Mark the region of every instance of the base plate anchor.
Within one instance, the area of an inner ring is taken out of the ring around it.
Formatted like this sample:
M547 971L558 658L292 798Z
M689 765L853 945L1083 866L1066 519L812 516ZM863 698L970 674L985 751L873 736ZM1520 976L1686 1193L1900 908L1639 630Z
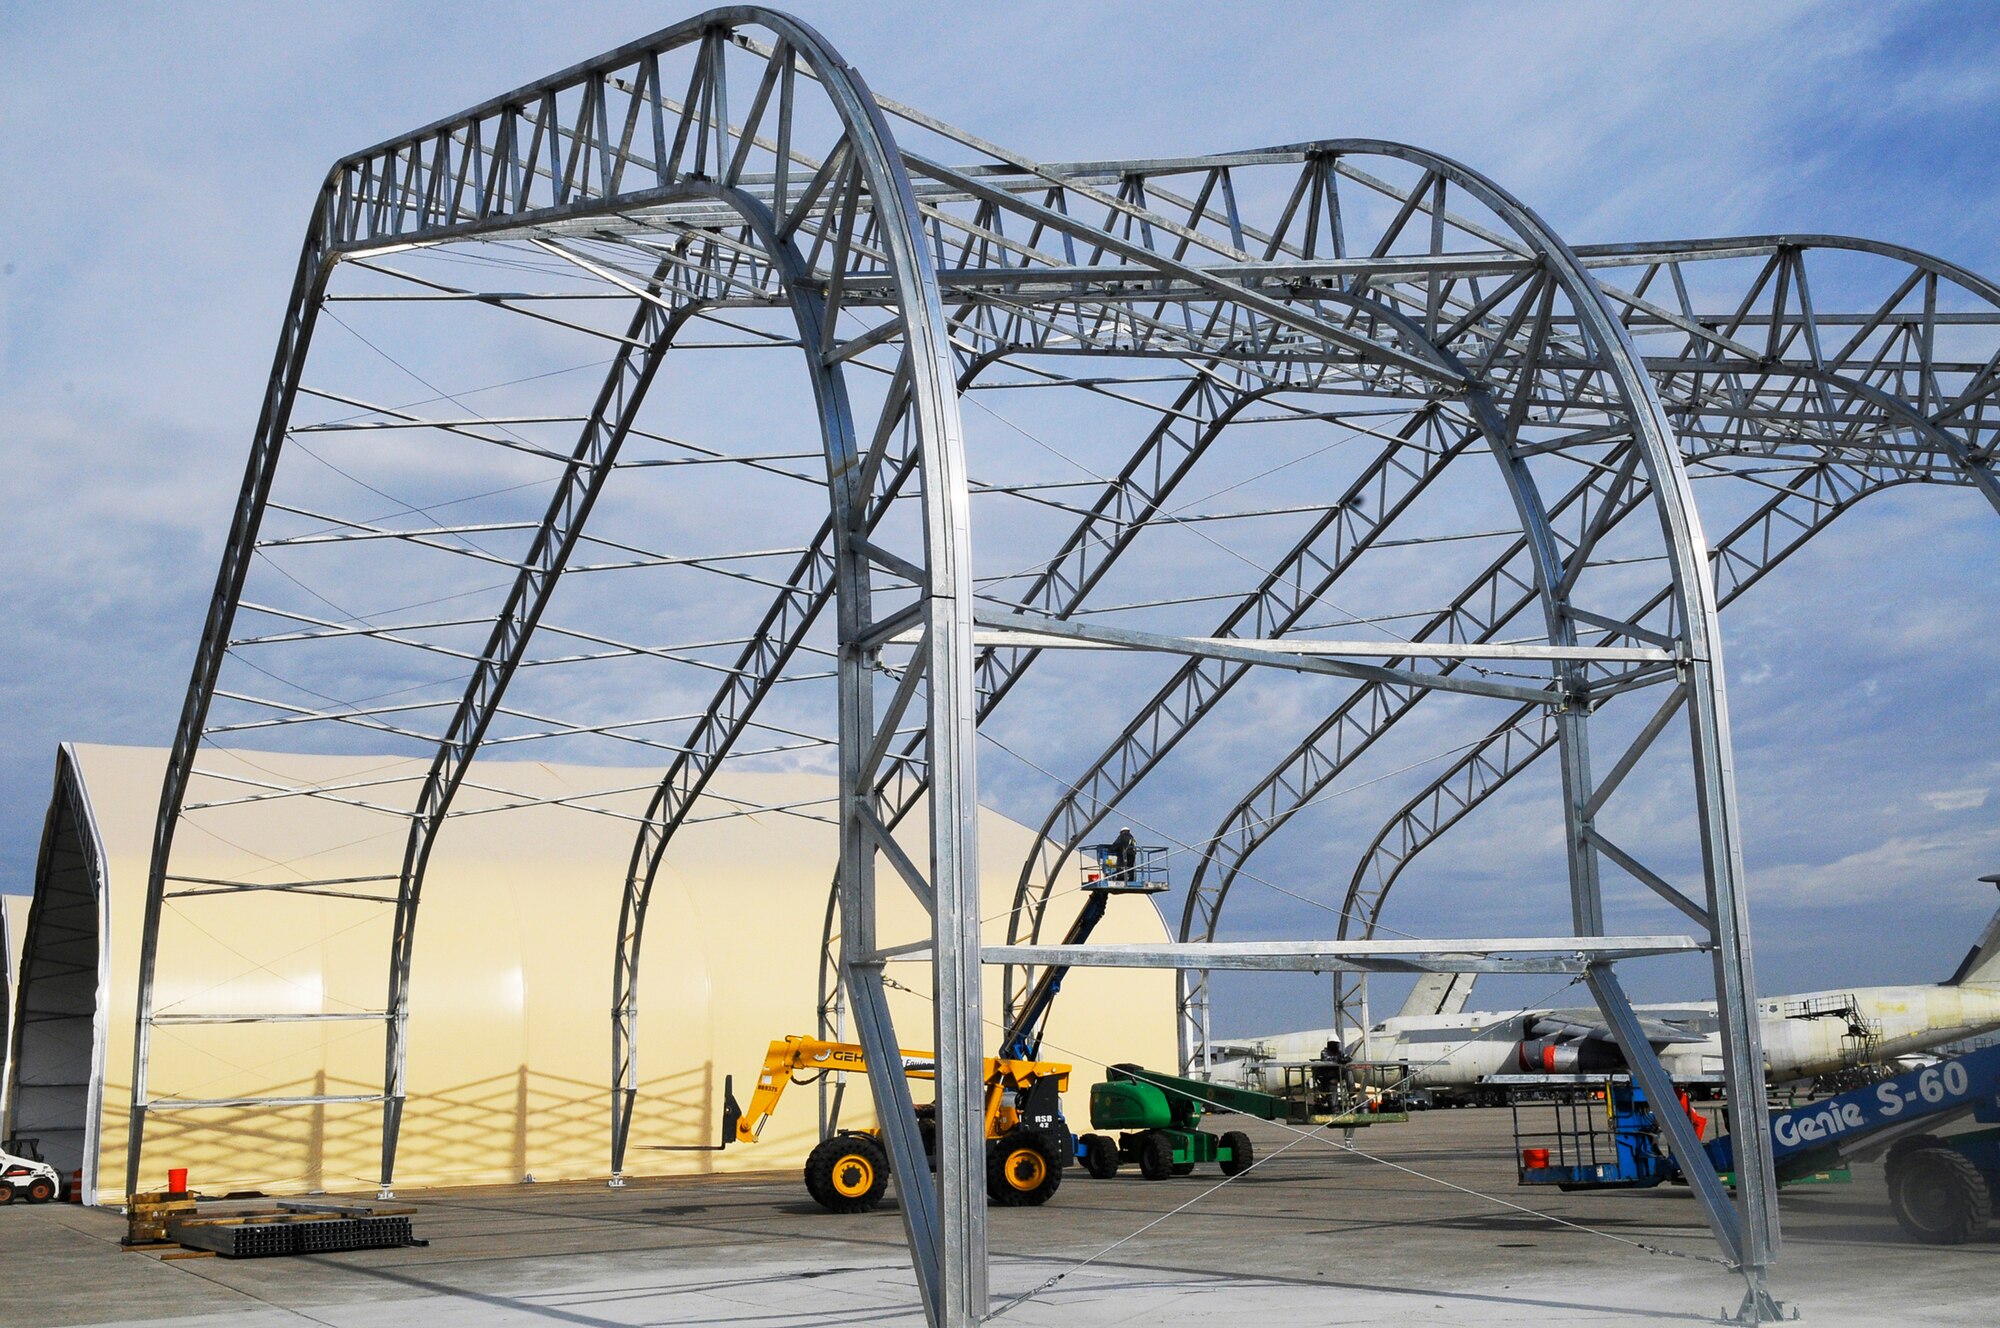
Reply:
M1763 1284L1761 1278L1746 1277L1747 1286L1743 1301L1732 1315L1726 1308L1720 1311L1718 1322L1736 1325L1755 1325L1798 1321L1801 1317L1797 1306L1789 1306L1773 1297Z

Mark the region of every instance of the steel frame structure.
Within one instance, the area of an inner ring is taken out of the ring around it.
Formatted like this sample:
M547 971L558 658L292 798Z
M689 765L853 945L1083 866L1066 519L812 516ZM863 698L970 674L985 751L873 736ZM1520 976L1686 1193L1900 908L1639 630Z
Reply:
M1692 464L1709 464L1728 455L1779 454L1798 440L1779 431L1816 425L1825 445L1821 456L1807 459L1709 551L1720 605L1729 603L1865 496L1914 481L1969 486L2000 511L1988 414L1995 361L1941 361L1935 349L1941 329L1990 323L2000 304L2000 287L1952 264L1898 246L1843 237L1801 236L1587 248L1597 266L1634 269L1633 293L1605 284L1637 334L1661 344L1649 358ZM1300 808L1310 803L1409 707L1357 692L1310 732L1224 817L1182 910L1182 940L1212 939L1224 899L1246 860ZM1394 882L1414 857L1559 742L1549 718L1523 706L1411 797L1377 833L1354 867L1339 917L1339 936L1373 936ZM1517 577L1502 562L1416 631L1419 639L1486 639L1527 606ZM1814 258L1864 254L1889 271L1890 295L1873 310L1826 315L1815 310L1809 270ZM1688 298L1689 271L1738 259L1721 315L1697 319ZM1198 975L1181 990L1183 1064L1204 1053L1207 1012L1205 981ZM1340 1025L1367 1027L1360 982L1345 982L1335 1000ZM1642 297L1661 277L1678 296L1679 319L1655 316ZM1595 847L1643 881L1652 873L1599 835ZM1744 434L1746 406L1770 402L1762 440ZM1974 313L1940 311L1939 289L1955 290ZM1656 591L1632 617L1639 623L1661 611L1667 595ZM1744 328L1764 327L1761 346L1743 343ZM1917 446L1885 451L1882 443L1901 436Z
M875 94L820 35L782 13L721 8L335 163L315 206L162 792L144 922L127 1181L136 1190L147 1121L158 1112L380 1103L383 1193L392 1186L405 1097L416 924L432 851L453 819L527 805L477 779L475 758L508 743L598 737L660 755L658 779L566 802L620 819L634 834L613 956L611 1174L620 1183L638 1092L639 979L648 912L661 869L727 761L811 748L837 757L839 861L826 918L822 1019L852 1019L875 1065L897 1064L885 964L922 959L935 1012L939 1140L932 1184L901 1075L872 1076L926 1313L934 1324L976 1323L988 1310L980 1076L982 963L1034 966L1061 958L1179 968L1187 1055L1198 1056L1210 967L1572 972L1586 980L1648 1089L1668 1088L1611 968L1614 960L1692 950L1710 955L1739 1130L1739 1197L1732 1203L1691 1137L1674 1137L1716 1238L1765 1313L1764 1270L1778 1251L1718 609L1864 494L1911 480L1974 486L2000 508L1994 463L2000 299L1979 277L1885 244L1805 236L1572 248L1506 190L1462 164L1406 144L1338 139L1223 155L1139 161L1039 163ZM306 1099L156 1093L148 1050L157 1027L257 1022L241 1013L155 1009L168 913L249 896L356 900L387 912L387 997L382 1009L271 1017L379 1022L385 1051L381 1091ZM1254 669L1351 689L1204 842L1177 943L1142 955L1042 946L1038 935L1066 859ZM1337 940L1216 948L1222 904L1252 853L1421 700L1439 691L1513 708L1477 749L1412 801L1356 868ZM306 380L320 314L337 302L496 310L614 347L597 391L578 412L496 418L441 390L417 406L389 406ZM975 835L978 732L1045 653L1086 651L1127 662L1165 654L1177 668L1049 809L1011 900L1008 946L982 946ZM1382 947L1373 930L1396 872L1486 795L1548 749L1560 752L1572 932L1555 959L1547 936ZM277 494L310 433L415 430L555 466L538 518L475 523L402 499L392 519L346 516ZM708 464L825 489L826 513L804 547L682 555L606 538L592 516L623 470ZM723 343L799 352L820 438L814 451L741 455L658 435L642 412L665 360ZM1475 539L1421 524L1427 497L1476 469L1509 525L1505 550L1410 635L1329 640L1313 617L1383 551ZM1152 419L1131 457L1071 501L1064 486L969 472L959 403L987 389L1055 389ZM199 880L176 868L176 832L224 809L278 816L298 797L327 799L398 826L401 856L377 870L315 875L282 862ZM716 574L769 599L743 636L655 647L561 622L550 607L581 572L646 566ZM279 566L330 614L248 596L254 573L307 549L388 556L420 588L436 559L502 569L501 592L435 618L349 613ZM1302 507L1188 515L1190 490L1252 425L1321 423L1377 451ZM1143 542L1192 521L1308 516L1248 591L1106 605ZM1700 882L1675 886L1600 825L1626 776L1677 725L1687 736ZM525 675L612 658L692 670L713 692L689 713L607 721L549 715L513 700ZM423 755L422 769L334 785L263 783L202 760L258 737L325 730ZM331 646L407 651L452 670L433 699L342 698L250 661ZM1073 524L1026 571L974 578L973 498L1000 499ZM1605 858L1687 916L1690 938L1609 935L1601 864ZM932 919L921 945L877 935L878 858ZM838 731L820 736L771 715L782 688L831 677ZM1886 301L1829 294L1818 265L1844 255L1893 269ZM464 250L559 291L460 283L419 264ZM1692 476L1761 504L1711 548ZM1636 691L1651 717L1606 752L1592 716ZM1148 613L1220 600L1229 608L1207 633ZM678 448L673 458L632 459L633 440ZM243 668L292 687L242 690ZM302 401L357 412L301 420ZM337 272L388 285L336 291ZM900 830L921 809L922 847Z

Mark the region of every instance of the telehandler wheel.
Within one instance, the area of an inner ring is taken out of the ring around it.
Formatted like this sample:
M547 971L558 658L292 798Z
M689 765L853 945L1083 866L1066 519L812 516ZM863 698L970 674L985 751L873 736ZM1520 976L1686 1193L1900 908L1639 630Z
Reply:
M1229 1152L1230 1157L1219 1162L1220 1169L1225 1176L1236 1176L1250 1169L1254 1162L1253 1146L1247 1135L1239 1131L1232 1131L1224 1134L1220 1141L1221 1147Z
M805 1166L806 1188L816 1202L833 1213L856 1213L870 1211L879 1205L888 1185L889 1163L882 1146L867 1135L836 1135L822 1141L811 1152Z
M1139 1141L1139 1158L1141 1174L1146 1180L1162 1180L1173 1174L1174 1170L1172 1139L1168 1136L1158 1132L1148 1132Z
M1032 1130L1016 1129L988 1147L988 1200L994 1206L1039 1206L1047 1202L1061 1185L1062 1165L1054 1146L1044 1135Z
M1106 1136L1091 1134L1083 1138L1084 1151L1083 1160L1085 1168L1095 1179L1108 1179L1114 1177L1119 1170L1121 1161L1116 1141Z
M29 1202L37 1204L49 1202L56 1197L57 1189L56 1183L43 1176L37 1176L30 1181L26 1190L26 1196Z
M1891 1209L1899 1225L1914 1239L1928 1244L1951 1245L1962 1244L1979 1236L1991 1219L1992 1197L1985 1178L1968 1157L1946 1146L1911 1148L1891 1157L1886 1171Z

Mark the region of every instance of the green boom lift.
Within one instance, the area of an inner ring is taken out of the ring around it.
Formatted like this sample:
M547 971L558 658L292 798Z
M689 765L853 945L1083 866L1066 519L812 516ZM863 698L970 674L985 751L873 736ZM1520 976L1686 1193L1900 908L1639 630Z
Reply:
M1113 1177L1124 1162L1136 1162L1145 1178L1152 1180L1190 1173L1197 1164L1216 1163L1225 1175L1233 1176L1249 1169L1255 1160L1250 1139L1241 1131L1229 1131L1218 1137L1198 1127L1211 1106L1268 1121L1286 1115L1286 1103L1280 1098L1258 1092L1163 1074L1130 1063L1109 1067L1106 1080L1093 1086L1090 1097L1091 1129L1121 1131L1115 1139L1100 1133L1087 1134L1077 1142L1086 1169L1097 1179Z

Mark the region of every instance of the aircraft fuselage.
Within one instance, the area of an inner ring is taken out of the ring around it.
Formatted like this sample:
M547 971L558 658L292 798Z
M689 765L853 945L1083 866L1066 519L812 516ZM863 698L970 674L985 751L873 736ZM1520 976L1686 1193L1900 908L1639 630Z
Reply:
M1962 985L1923 984L1826 991L1759 1000L1759 1023L1767 1076L1777 1082L1833 1073L1862 1059L1880 1061L1921 1051L2000 1028L2000 984L1974 983ZM1346 1038L1346 1053L1355 1060L1409 1063L1411 1081L1420 1086L1450 1091L1470 1089L1487 1076L1592 1068L1617 1051L1602 1034L1580 1037L1552 1031L1551 1011L1521 1010L1397 1016ZM1642 1005L1637 1012L1653 1026L1667 1026L1681 1036L1656 1043L1667 1071L1683 1080L1720 1075L1723 1062L1717 1006L1712 1002ZM1262 1067L1316 1059L1334 1034L1329 1028L1247 1040L1213 1063L1216 1081L1268 1088L1277 1086Z

